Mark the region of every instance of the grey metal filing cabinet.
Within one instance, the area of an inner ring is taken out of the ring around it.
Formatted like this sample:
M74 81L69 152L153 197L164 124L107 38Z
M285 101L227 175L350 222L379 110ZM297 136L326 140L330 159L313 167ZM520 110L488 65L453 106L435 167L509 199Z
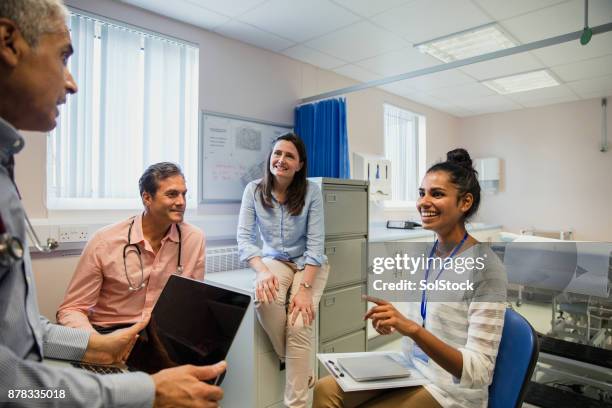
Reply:
M366 323L363 319L367 304L361 297L366 292L367 272L368 228L369 195L367 182L360 180L325 178L311 178L320 185L323 197L325 224L325 250L330 266L330 272L326 288L320 301L318 325L317 352L329 353L365 351L367 343ZM327 375L327 371L319 364L319 376Z

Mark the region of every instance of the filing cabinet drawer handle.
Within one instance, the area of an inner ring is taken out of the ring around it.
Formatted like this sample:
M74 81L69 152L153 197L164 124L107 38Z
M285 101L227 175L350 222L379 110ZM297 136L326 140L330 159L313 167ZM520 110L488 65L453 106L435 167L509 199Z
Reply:
M325 254L335 254L336 252L336 246L325 247Z
M329 307L334 305L335 303L335 297L329 297L325 299L324 304L325 307Z
M337 201L337 195L334 193L327 193L326 196L326 202L331 203L336 203Z

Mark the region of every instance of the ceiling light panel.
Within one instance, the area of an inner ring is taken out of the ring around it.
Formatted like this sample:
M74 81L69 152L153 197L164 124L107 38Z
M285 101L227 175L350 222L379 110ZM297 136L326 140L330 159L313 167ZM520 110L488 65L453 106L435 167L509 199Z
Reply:
M545 70L539 70L500 78L483 81L482 84L503 95L508 94L527 91L560 85L559 81L551 75L549 71Z
M447 63L514 47L519 44L502 31L500 27L495 24L487 25L468 30L448 36L415 45L417 49Z

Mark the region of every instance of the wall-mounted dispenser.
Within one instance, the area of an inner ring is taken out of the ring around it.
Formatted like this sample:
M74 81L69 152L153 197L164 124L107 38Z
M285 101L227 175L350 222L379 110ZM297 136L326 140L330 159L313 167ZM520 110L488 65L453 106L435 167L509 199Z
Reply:
M500 173L500 158L480 158L474 160L474 166L478 173L478 179L482 189L486 193L496 193L499 191Z
M374 200L387 200L391 199L391 161L381 156L380 156L354 152L353 157L353 178L362 180L366 180L370 182L370 197Z

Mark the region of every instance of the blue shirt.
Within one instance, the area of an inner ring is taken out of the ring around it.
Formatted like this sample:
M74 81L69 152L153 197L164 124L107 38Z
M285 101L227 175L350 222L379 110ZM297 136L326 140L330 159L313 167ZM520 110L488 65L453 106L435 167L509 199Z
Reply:
M12 406L30 406L61 407L65 406L102 407L149 407L153 405L155 388L152 379L144 373L118 374L99 376L84 370L57 368L41 363L43 357L72 360L81 360L86 350L90 334L86 331L51 324L48 320L40 316L36 298L36 292L28 248L26 240L25 213L8 171L11 157L23 148L24 140L9 123L0 118L0 214L8 234L21 240L24 245L25 252L22 260L0 265L0 407L9 401ZM35 390L53 389L65 392L65 398L53 399L8 399L8 391L16 389Z
M315 182L307 180L308 184L305 199L305 204L300 215L295 216L290 214L286 206L273 199L273 208L268 208L263 205L259 191L256 191L260 180L256 180L249 183L244 190L238 224L237 237L240 259L245 261L257 256L264 257L271 257L275 259L294 262L301 271L306 264L320 266L328 261L324 253L324 213L322 195L320 188ZM263 242L263 249L256 246L258 229Z

